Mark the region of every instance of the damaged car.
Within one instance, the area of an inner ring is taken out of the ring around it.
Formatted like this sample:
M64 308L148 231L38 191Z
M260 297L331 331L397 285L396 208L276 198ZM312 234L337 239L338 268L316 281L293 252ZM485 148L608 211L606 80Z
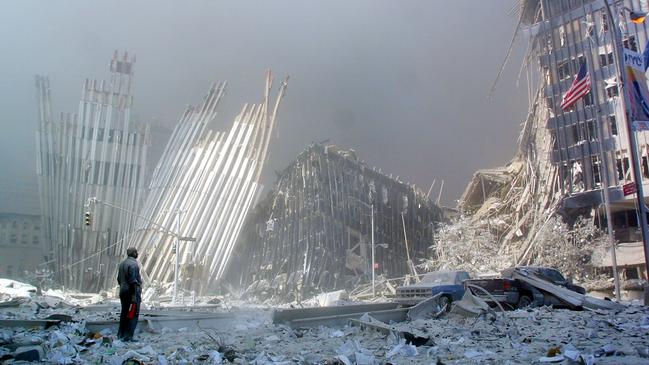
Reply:
M401 304L407 306L414 305L423 300L431 297L437 294L442 293L440 300L440 305L450 309L450 306L453 301L460 300L464 294L465 290L463 283L466 280L470 279L470 274L465 271L438 271L425 274L419 282L414 284L397 287L396 292L396 300Z
M557 307L568 307L568 305L555 295L516 278L515 273L521 273L527 276L532 275L551 284L568 289L580 294L585 294L585 289L579 285L575 285L570 279L566 279L562 273L553 268L537 266L520 266L513 268L509 268L502 271L500 278L482 279L475 279L466 281L465 286L471 290L473 294L492 304L496 301L507 307L514 308L536 307L545 305Z

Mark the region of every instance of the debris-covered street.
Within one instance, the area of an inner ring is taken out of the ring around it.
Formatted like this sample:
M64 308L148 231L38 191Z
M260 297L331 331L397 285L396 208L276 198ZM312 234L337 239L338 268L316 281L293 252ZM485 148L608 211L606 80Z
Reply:
M567 364L649 364L649 309L632 304L617 310L573 310L544 307L502 312L493 309L476 317L464 315L454 309L433 319L422 316L391 324L385 323L391 330L387 333L361 324L379 321L367 314L344 325L316 326L273 323L273 308L229 304L224 300L217 305L202 303L184 308L170 307L144 310L134 342L122 342L116 338L115 325L120 313L117 303L98 295L81 299L55 292L45 295L15 296L0 303L0 355L5 363L15 363L18 359L39 360L57 364L110 363L183 364L201 363L212 364L224 362L259 364L398 364L532 364L549 362ZM337 302L339 310L354 304L348 302ZM211 320L191 320L200 316Z

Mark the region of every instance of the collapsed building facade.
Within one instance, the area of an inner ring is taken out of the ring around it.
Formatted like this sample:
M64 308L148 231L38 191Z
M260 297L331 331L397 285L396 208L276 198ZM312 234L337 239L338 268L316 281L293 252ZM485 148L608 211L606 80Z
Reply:
M140 208L144 197L147 149L149 145L148 136L148 126L133 123L130 112L133 104L132 88L134 58L129 58L125 52L122 58L116 52L110 64L111 76L109 82L85 79L78 113L63 113L56 122L52 116L49 80L45 77L36 77L39 102L39 113L40 121L37 134L37 169L41 207L45 254L56 274L56 279L66 287L84 291L96 291L114 286L114 271L125 249L127 235L134 227L135 212ZM86 200L93 197L110 202L124 209L117 209L107 206L95 206L88 222L84 222L84 214L89 211Z
M209 130L208 125L216 116L218 106L225 92L225 82L212 86L201 104L187 108L175 128L159 162L153 173L146 200L130 242L139 249L143 269L151 280L161 283L173 281L178 270L181 293L192 291L203 294L217 286L227 267L245 218L261 189L260 178L263 167L266 161L272 133L275 127L277 112L287 85L286 81L281 83L276 100L272 104L270 98L272 78L269 70L267 75L263 101L259 104L246 104L236 117L229 131L223 132Z
M272 288L273 294L283 296L285 301L335 289L349 288L372 281L372 265L376 275L393 278L415 273L415 259L429 257L436 225L443 220L442 210L413 186L403 183L368 166L357 158L353 151L341 149L332 145L312 144L289 166L279 174L277 185L249 218L229 275L230 281L254 291ZM374 242L374 266L372 262L372 238Z
M614 37L610 29L612 24L621 30L624 51L640 52L640 46L647 44L648 33L647 24L632 22L630 15L633 10L642 11L644 5L639 1L628 0L616 2L613 12L618 19L609 19L603 1L541 0L526 0L519 3L520 19L518 30L525 34L529 43L524 69L528 77L530 109L521 132L518 155L506 167L478 171L464 193L459 206L477 222L486 222L500 239L500 253L512 256L514 265L533 262L535 257L553 254L542 250L538 238L553 216L560 215L568 222L580 215L592 216L599 228L606 229L607 221L604 206L604 187L608 181L613 230L619 256L630 260L619 262L627 279L644 278L642 245L633 196L623 196L623 185L632 181L628 136L625 115L618 88L616 60L614 56ZM591 86L588 93L571 107L564 110L560 105L582 64L587 66ZM649 169L647 161L649 141L647 132L637 132L637 139L641 158L643 186L649 187ZM598 265L611 266L610 254Z

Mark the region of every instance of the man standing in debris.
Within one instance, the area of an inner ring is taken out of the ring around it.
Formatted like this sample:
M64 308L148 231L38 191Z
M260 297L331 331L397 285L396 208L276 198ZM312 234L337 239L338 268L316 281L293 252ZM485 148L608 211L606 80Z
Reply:
M127 258L119 264L117 281L120 287L119 294L121 305L120 323L118 333L118 338L127 341L132 340L138 319L141 299L141 279L139 267L137 261L138 253L136 249L132 247L127 249Z

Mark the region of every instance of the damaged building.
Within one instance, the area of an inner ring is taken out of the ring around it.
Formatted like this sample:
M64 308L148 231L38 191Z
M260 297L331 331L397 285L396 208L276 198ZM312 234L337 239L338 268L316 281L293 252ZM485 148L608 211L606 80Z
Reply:
M619 27L624 52L639 54L649 38L647 23L632 21L632 11L643 9L641 2L626 0L613 5L613 13L618 19L610 19L603 1L528 0L519 2L519 31L530 45L522 68L528 79L530 110L522 128L517 156L506 167L477 171L461 199L460 208L471 215L474 221L489 224L501 239L501 253L512 255L514 264L526 264L545 254L539 247L538 238L553 216L560 215L569 223L581 216L590 216L601 229L607 230L604 190L607 180L613 232L623 279L646 279L641 233L638 227L634 195L624 194L623 187L633 181L629 144L624 107L619 93L617 62L614 52L615 38L611 26ZM588 92L571 106L562 108L562 101L583 64L586 68L590 84ZM648 132L637 132L637 139L643 184L649 192ZM609 251L595 266L610 269L612 260Z
M192 292L203 294L217 286L227 267L245 218L261 190L260 177L266 160L279 106L287 86L287 79L281 83L275 101L270 100L272 77L268 70L262 103L256 104L246 104L234 120L229 131L215 131L208 127L216 116L218 107L226 89L226 83L222 82L212 86L201 103L187 108L176 126L159 162L153 172L146 201L141 211L136 230L130 238L131 245L136 246L141 253L142 268L151 280L160 283L176 282L178 295Z
M283 295L285 300L296 299L324 291L354 287L361 283L371 282L373 265L374 275L392 278L415 274L415 259L430 256L436 225L443 220L442 210L414 187L369 167L357 157L354 151L342 149L336 146L314 143L299 155L295 161L279 174L275 189L256 208L247 221L246 228L240 239L240 245L229 274L230 280L258 294L271 287L274 295Z
M135 212L139 210L144 198L147 150L149 146L148 126L135 123L130 116L133 103L132 86L135 57L129 58L126 52L121 58L116 51L110 63L110 78L109 82L86 79L81 91L81 99L77 113L62 113L56 121L52 115L49 80L45 77L36 77L36 83L39 100L39 113L40 121L37 134L37 170L42 218L42 227L46 260L54 270L58 282L68 288L91 292L114 286L114 271L125 250L125 239L135 224ZM107 201L123 209L100 205L91 208L86 203L91 196Z

